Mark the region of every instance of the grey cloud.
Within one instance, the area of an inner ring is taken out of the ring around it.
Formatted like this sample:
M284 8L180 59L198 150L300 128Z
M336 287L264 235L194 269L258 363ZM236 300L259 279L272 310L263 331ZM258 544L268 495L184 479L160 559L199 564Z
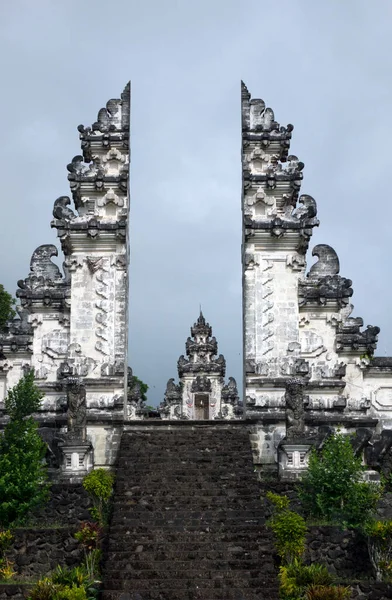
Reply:
M66 164L79 150L76 125L91 123L108 98L117 96L128 79L132 79L132 235L130 348L132 367L151 387L151 402L161 401L167 378L176 375L176 362L201 303L228 362L228 372L240 380L242 347L240 247L241 243L239 79L244 79L253 95L264 98L282 124L295 124L291 151L306 163L302 190L313 195L318 202L321 225L310 245L329 242L339 253L342 274L353 279L355 314L381 327L379 354L392 353L392 327L388 309L391 206L388 181L390 157L392 86L390 82L392 43L390 39L391 6L388 0L378 0L377 9L365 0L332 0L327 3L304 0L273 2L250 0L245 4L235 0L157 0L105 2L94 0L59 2L21 0L1 6L0 43L2 66L2 143L0 149L2 172L1 267L0 280L12 292L18 279L27 275L31 252L40 244L56 242L50 224L53 200L67 191Z

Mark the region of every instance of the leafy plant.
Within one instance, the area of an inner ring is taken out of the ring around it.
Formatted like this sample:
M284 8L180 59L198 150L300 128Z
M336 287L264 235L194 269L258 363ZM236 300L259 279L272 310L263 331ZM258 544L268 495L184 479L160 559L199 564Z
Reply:
M15 309L14 311L13 307L17 301L5 290L3 285L0 284L0 330L4 328L8 320L11 320L16 314Z
M54 595L53 600L87 600L87 593L85 588L76 586L77 585L72 585L72 587L66 586L60 586L56 591Z
M305 541L307 530L306 523L302 516L289 509L289 499L285 496L280 496L271 492L267 492L267 499L274 505L274 512L267 524L273 531L275 538L275 545L277 553L281 557L283 564L289 564L303 555L305 548Z
M337 432L327 439L321 451L312 450L309 460L308 471L303 475L299 488L299 496L306 511L312 517L326 519L331 522L351 527L360 527L370 516L374 510L382 492L382 485L363 482L363 475L365 468L361 462L361 458L355 456L349 436Z
M0 581L7 581L11 579L16 573L13 568L14 563L8 560L6 556L6 552L10 546L14 538L10 530L0 530Z
M14 563L10 561L6 558L1 558L0 561L0 581L8 581L13 578L16 573L13 568Z
M5 400L5 409L10 418L0 439L0 524L5 526L23 521L30 510L43 502L48 496L47 471L44 462L46 447L38 432L38 426L31 415L39 409L42 394L34 384L34 375L31 370L18 383L14 388L10 390Z
M44 577L37 582L31 590L29 595L28 600L53 600L58 589L58 586L54 584L50 577Z
M149 388L149 386L136 376L132 375L128 380L128 389L131 390L137 385L139 387L141 394L141 400L144 402L148 401L147 400L147 392Z
M342 586L329 586L311 585L306 590L306 600L348 600L351 596L351 588Z
M309 565L305 565L299 560L295 558L290 564L280 567L279 571L280 593L282 600L302 600L307 589L311 586L329 586L333 582L333 578L329 572L326 566L315 563Z
M80 530L75 534L75 538L80 542L84 550L85 558L85 563L84 563L88 577L92 580L96 579L99 573L99 565L101 557L100 542L101 542L102 530L101 526L97 523L83 522Z
M391 580L392 572L392 521L380 521L374 520L369 522L364 526L364 531L367 537L369 556L374 570L376 581Z
M10 530L6 529L8 530L0 530L0 557L3 557L5 553L8 549L10 546L14 538Z
M96 519L98 523L102 526L106 525L108 520L109 514L110 498L113 492L114 476L110 471L102 468L98 468L90 472L83 480L83 486L91 497L94 505L90 510L91 515Z
M78 587L83 587L87 589L92 587L93 582L88 574L86 569L82 566L78 566L73 568L69 568L58 565L55 570L52 574L51 578L53 583L67 586L72 587L74 584Z
M79 531L75 533L75 537L88 552L99 547L100 542L102 534L102 529L100 525L96 523L90 522L83 522Z

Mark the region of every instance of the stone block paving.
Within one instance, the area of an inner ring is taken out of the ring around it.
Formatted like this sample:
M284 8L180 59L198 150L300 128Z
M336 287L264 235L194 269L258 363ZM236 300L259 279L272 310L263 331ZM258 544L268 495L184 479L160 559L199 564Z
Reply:
M141 431L123 434L118 464L113 513L105 559L102 600L278 600L278 586L271 533L265 526L264 508L260 500L260 490L253 464L248 432L245 427L218 428L213 424L197 427L190 425L178 429Z

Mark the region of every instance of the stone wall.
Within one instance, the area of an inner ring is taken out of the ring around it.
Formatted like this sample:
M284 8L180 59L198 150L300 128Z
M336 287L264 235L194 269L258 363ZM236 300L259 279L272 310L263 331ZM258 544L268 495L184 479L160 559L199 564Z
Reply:
M81 484L66 484L52 484L50 491L50 499L34 516L32 520L38 526L57 525L62 527L67 526L77 526L81 521L92 520L88 510L90 503L89 497Z
M7 553L8 558L14 563L14 568L17 573L16 577L24 580L29 578L36 579L41 576L49 573L55 569L57 565L72 567L77 566L83 559L83 553L80 545L74 537L76 528L69 527L58 528L30 528L14 530L14 541L12 545L12 549Z
M28 596L28 592L31 586L26 584L0 584L0 600L24 600Z
M346 580L371 579L373 575L369 558L365 539L359 533L352 531L342 530L338 527L328 526L315 526L309 528L309 532L307 538L307 547L305 558L307 562L315 562L325 564L330 572L339 579Z

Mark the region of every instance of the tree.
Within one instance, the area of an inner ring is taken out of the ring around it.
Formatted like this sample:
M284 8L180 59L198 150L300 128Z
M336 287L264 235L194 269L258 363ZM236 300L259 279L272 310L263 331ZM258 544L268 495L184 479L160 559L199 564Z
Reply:
M134 375L133 375L129 378L128 383L128 389L131 390L136 386L138 385L140 389L141 395L141 400L144 402L148 401L147 400L147 392L149 388L150 387L136 376Z
M4 286L0 283L0 330L3 329L7 321L13 318L16 314L13 308L12 308L16 301L12 297L4 288Z
M301 480L299 488L299 495L305 510L310 516L353 527L359 527L369 518L374 510L382 490L380 485L363 482L363 474L365 470L360 457L356 457L348 435L337 432L330 436L326 441L321 451L312 450L310 457L308 470Z
M29 511L40 504L47 498L48 490L46 466L44 462L46 446L38 432L38 426L31 415L38 410L43 394L39 391L34 382L34 374L32 370L18 382L14 388L10 390L5 400L5 409L10 418L0 438L0 524L7 527L12 524L23 521Z

